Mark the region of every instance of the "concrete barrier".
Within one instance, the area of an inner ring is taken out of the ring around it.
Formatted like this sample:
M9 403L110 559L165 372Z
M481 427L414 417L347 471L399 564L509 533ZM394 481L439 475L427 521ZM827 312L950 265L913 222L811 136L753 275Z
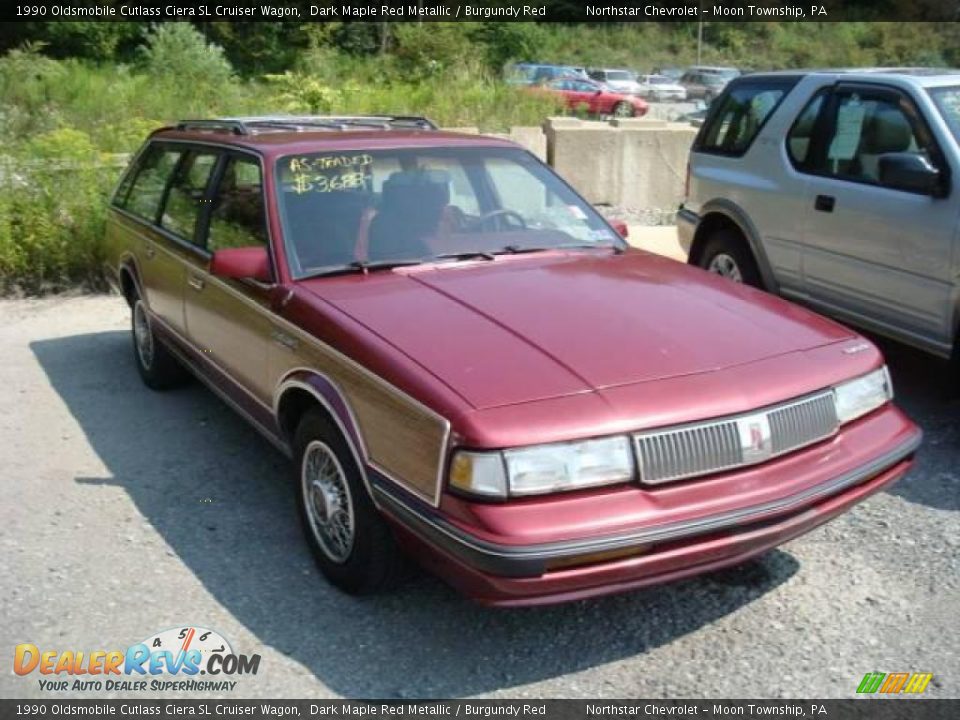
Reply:
M683 197L687 158L696 130L688 124L646 119L616 119L610 122L586 121L567 117L547 118L544 128L547 141L547 156L551 165L592 203L612 205L630 210L651 210L674 211Z

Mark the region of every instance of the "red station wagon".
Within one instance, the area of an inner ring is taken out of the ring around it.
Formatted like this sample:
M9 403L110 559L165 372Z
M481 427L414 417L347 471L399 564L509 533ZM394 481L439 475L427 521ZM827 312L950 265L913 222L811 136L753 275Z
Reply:
M152 133L113 196L108 223L108 270L131 308L134 358L149 387L167 389L195 374L295 461L300 517L318 564L331 583L352 594L382 590L398 578L403 550L470 596L488 604L515 605L564 601L664 582L742 562L819 525L904 476L920 441L920 431L893 405L890 379L878 350L856 333L783 300L626 245L619 232L536 157L506 140L441 132L425 119L401 117L283 117L190 121Z

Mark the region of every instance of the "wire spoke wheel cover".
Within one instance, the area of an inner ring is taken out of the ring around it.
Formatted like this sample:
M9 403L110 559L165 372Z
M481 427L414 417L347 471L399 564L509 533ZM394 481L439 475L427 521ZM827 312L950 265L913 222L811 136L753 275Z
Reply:
M135 304L133 312L133 319L134 337L137 353L142 366L148 371L152 368L154 353L154 343L152 333L146 313L142 301L138 299Z
M707 271L720 275L738 283L742 283L743 279L742 272L736 261L730 254L720 252L711 259Z
M303 455L301 469L301 489L310 527L321 550L333 563L342 564L348 560L353 549L355 536L355 518L353 500L343 467L330 447L320 440L313 440L307 446Z

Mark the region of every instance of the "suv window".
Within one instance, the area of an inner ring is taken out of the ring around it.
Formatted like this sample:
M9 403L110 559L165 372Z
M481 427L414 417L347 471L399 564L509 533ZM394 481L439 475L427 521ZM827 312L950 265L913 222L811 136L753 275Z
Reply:
M178 166L171 184L161 220L160 225L190 242L194 242L197 223L203 207L208 183L219 156L217 152L204 150L187 152Z
M787 137L787 148L788 154L794 166L798 169L804 168L810 158L811 147L815 127L823 105L824 100L828 93L828 90L821 90L808 103L792 126Z
M745 82L732 87L721 100L715 112L711 113L695 144L695 150L726 155L739 156L745 153L767 120L796 81L791 78L785 80Z
M870 184L879 184L879 157L885 153L904 152L921 154L929 160L930 156L917 137L911 120L905 112L899 98L885 94L873 95L854 89L837 91L828 111L827 126L833 129L825 139L824 151L815 160L813 171L819 174Z
M261 173L259 162L252 158L235 156L229 159L220 179L216 193L213 198L208 235L207 248L212 251L225 248L244 247L266 245L267 239Z
M150 222L156 220L164 190L169 178L181 156L181 151L155 144L149 147L142 155L135 170L130 174L131 182L124 181L117 193L115 200L116 205Z
M934 100L955 138L960 142L960 87L955 86L932 89L928 91Z

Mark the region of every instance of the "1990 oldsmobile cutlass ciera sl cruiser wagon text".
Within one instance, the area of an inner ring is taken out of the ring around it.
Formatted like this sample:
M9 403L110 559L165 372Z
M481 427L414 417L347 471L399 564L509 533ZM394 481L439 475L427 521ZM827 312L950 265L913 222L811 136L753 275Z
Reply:
M331 583L352 594L382 590L399 578L404 553L484 604L515 605L564 601L655 584L742 562L819 525L902 477L910 466L921 432L893 405L890 378L878 350L856 333L780 299L689 266L627 247L624 228L608 223L547 166L508 140L443 132L419 117L264 117L187 121L151 134L113 196L108 225L108 269L131 308L134 357L145 384L159 391L195 374L294 460L301 519L320 568Z

